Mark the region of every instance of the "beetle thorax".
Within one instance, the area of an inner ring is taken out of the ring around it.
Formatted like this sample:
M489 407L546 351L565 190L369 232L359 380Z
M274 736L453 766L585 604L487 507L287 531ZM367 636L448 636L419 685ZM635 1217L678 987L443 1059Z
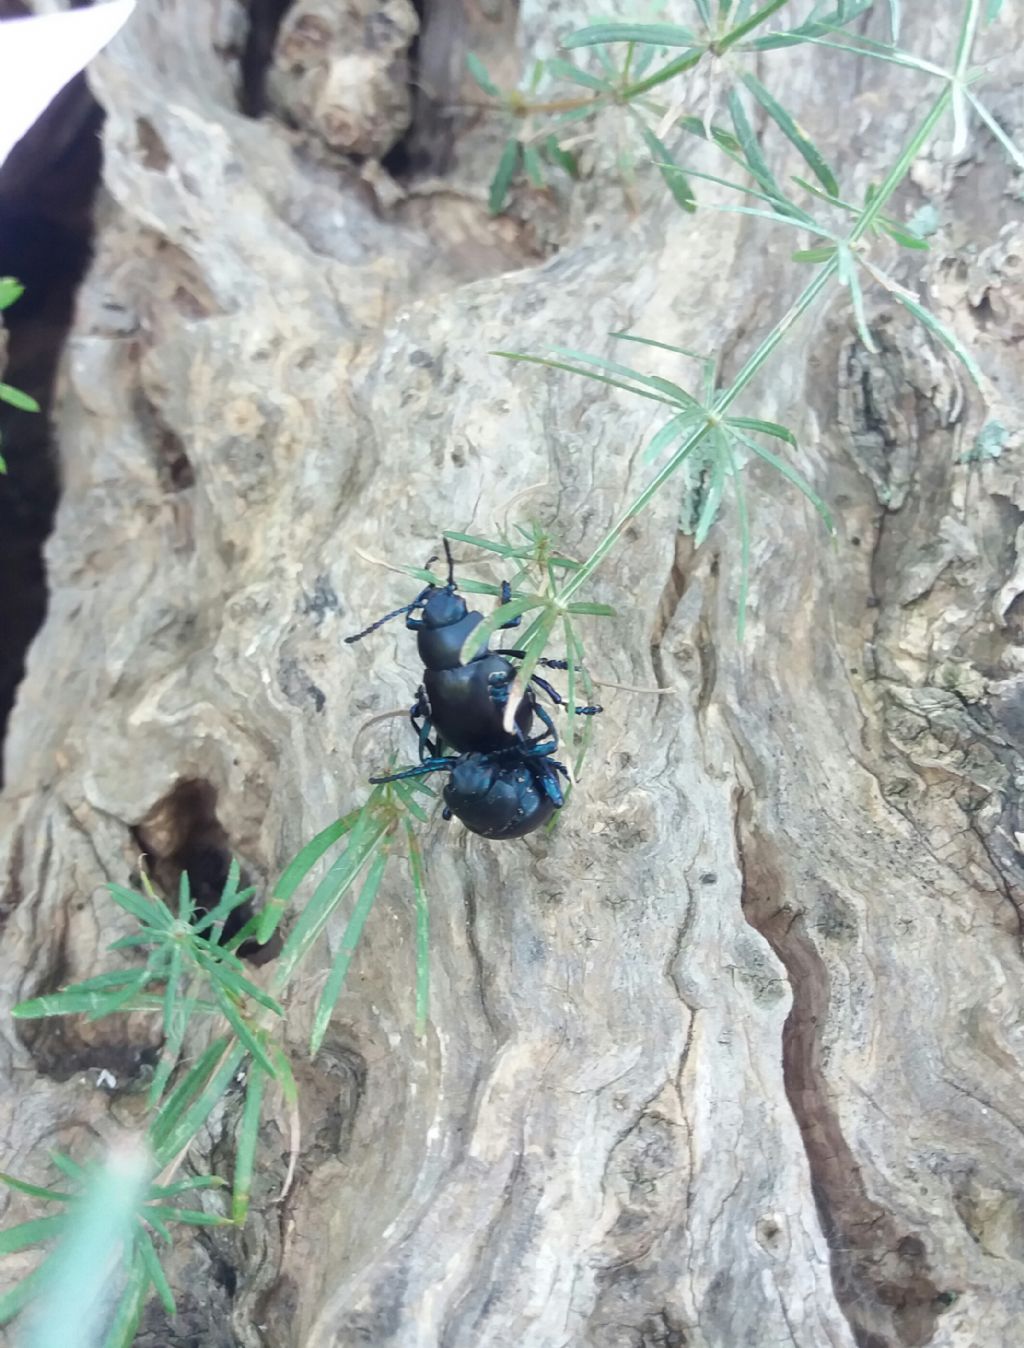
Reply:
M421 660L427 669L437 670L458 668L461 664L462 648L471 631L483 620L480 612L468 611L464 598L446 589L438 589L426 602L423 609L417 644Z

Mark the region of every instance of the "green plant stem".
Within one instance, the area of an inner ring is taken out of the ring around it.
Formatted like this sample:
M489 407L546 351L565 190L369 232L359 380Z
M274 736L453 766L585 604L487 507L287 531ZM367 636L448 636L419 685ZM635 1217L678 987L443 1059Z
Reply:
M728 388L720 393L714 404L713 416L697 427L659 473L627 507L579 569L571 576L557 596L559 603L567 603L596 571L633 518L644 510L665 483L677 470L751 381L795 323L810 307L835 274L839 260L834 256L823 264L799 297L753 352ZM897 188L949 105L952 89L948 84L937 98L890 170L877 193L861 212L847 239L850 246L859 241L872 226ZM976 18L976 0L969 0L961 35L961 44L965 32L972 31Z

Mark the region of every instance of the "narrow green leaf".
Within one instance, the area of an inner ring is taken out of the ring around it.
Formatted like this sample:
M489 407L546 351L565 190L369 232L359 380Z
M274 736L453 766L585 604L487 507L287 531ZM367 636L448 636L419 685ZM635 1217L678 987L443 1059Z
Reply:
M800 490L822 518L830 534L835 534L834 520L828 507L803 476L803 475L761 444L742 434L736 434L739 440Z
M264 1046L263 1040L265 1032L256 1029L249 1024L241 1010L228 994L218 989L219 994L218 998L224 1016L240 1041L260 1065L269 1075L273 1075L274 1067L269 1055Z
M172 1292L156 1251L148 1235L144 1231L136 1234L136 1247L140 1259L146 1269L147 1275L154 1287L166 1313L170 1316L176 1315L176 1306Z
M151 899L125 887L109 882L106 887L115 902L139 920L143 925L158 931L166 931L174 925L175 916L160 899Z
M483 92L494 98L500 97L500 91L489 75L482 61L474 53L470 52L466 54L466 62L470 75Z
M576 31L563 40L562 46L569 50L608 43L630 42L664 48L698 46L697 38L690 29L678 25L666 24L623 23L598 23Z
M678 120L675 125L689 134L706 141L708 137L708 130L703 120L695 115L683 115ZM712 125L710 129L711 139L724 150L734 154L739 152L741 148L740 143L733 134L716 125Z
M488 207L491 214L496 215L502 211L507 195L520 161L521 145L518 139L510 138L505 145L489 189Z
M227 960L231 958L228 952L220 949L217 958L203 951L197 951L198 962L211 976L219 986L227 988L239 998L252 1000L278 1016L283 1015L283 1008L280 1002L242 974Z
M624 379L631 379L643 387L660 393L683 407L692 408L699 408L699 404L693 396L679 385L662 377L645 375L623 364L573 349L553 346L556 355L571 360L575 360Z
M838 184L829 166L821 154L791 116L752 74L745 72L742 76L743 83L801 155L819 181L830 194L838 196Z
M429 823L429 816L423 808L415 798L415 788L412 781L395 781L389 784L401 800L404 807L416 818L423 824Z
M578 178L579 172L576 156L559 145L557 138L554 134L549 134L543 142L543 152L548 160L560 168L572 179Z
M1012 139L989 112L985 105L968 90L966 96L978 115L996 138L1018 169L1024 172L1024 156Z
M556 370L564 371L602 383L640 397L671 406L679 405L677 399L663 396L633 386L618 379L610 378L562 361L547 358L500 350L493 350L489 354L518 363L533 364Z
M754 178L769 194L773 200L785 200L782 191L771 172L765 160L737 89L730 89L727 98L727 103L747 167Z
M133 1256L127 1283L122 1291L113 1320L102 1348L132 1348L148 1295L150 1283L142 1260L136 1249Z
M843 27L870 8L874 0L849 0L845 4L828 14L816 19L810 19L803 24L784 32L763 35L745 44L746 49L760 51L779 49L816 39Z
M282 1092L285 1101L292 1109L296 1109L298 1105L298 1091L291 1065L287 1056L278 1043L270 1042L268 1046L275 1065L275 1081Z
M250 1071L242 1115L237 1133L231 1216L233 1222L239 1226L244 1224L247 1216L251 1193L259 1126L266 1076L255 1064Z
M0 1171L0 1184L29 1196L46 1201L68 1202L73 1200L76 1196L72 1194L44 1187L33 1185L19 1179L5 1172Z
M227 1181L221 1176L209 1174L188 1177L165 1186L151 1185L148 1191L148 1198L153 1199L163 1199L170 1198L182 1193L202 1189L219 1189L227 1186Z
M327 978L316 1012L311 1037L310 1053L313 1057L320 1049L362 931L377 894L388 859L387 853L383 852L376 857L371 865L341 941L339 949Z
M245 1053L238 1047L230 1048L232 1041L223 1035L211 1044L163 1102L150 1128L150 1138L158 1163L163 1164L177 1153L178 1148L169 1149L165 1156L165 1145L168 1139L184 1135L186 1141L192 1135L187 1128L182 1128L182 1121L196 1103L212 1095L214 1103L218 1097L211 1092L211 1083L229 1082L231 1074L224 1075L224 1063L237 1056L239 1062Z
M716 50L719 55L746 37L749 32L758 27L788 2L788 0L770 0L762 6L744 22L738 24L723 38L716 43Z
M677 440L687 433L690 428L700 419L701 413L695 410L681 413L672 418L659 429L643 451L643 460L648 463L654 461Z
M415 832L410 823L406 820L406 829L409 867L413 885L416 921L416 1001L415 1020L416 1034L421 1037L425 1034L428 1020L429 996L429 911L425 884L422 854Z
M545 179L542 162L539 153L533 146L524 145L523 152L523 166L528 180L534 188L542 189L545 185Z
M331 846L352 829L361 812L358 808L326 827L304 846L288 865L278 881L270 900L259 916L257 939L261 944L269 940L279 922L285 907L304 878Z
M487 645L492 635L507 622L527 612L544 606L547 602L543 597L529 594L516 597L498 607L471 631L463 644L461 656L463 664L467 663Z
M796 251L791 254L792 260L800 262L819 263L828 261L836 252L836 244L829 244Z
M283 986L299 961L312 946L344 895L355 881L372 853L381 846L389 832L390 824L375 817L368 818L358 837L354 836L344 853L331 867L314 892L288 936L277 962L275 988ZM377 787L367 803L380 801L384 787Z
M478 535L452 530L445 530L443 536L450 540L462 542L474 547L497 554L508 559L519 559L530 555L530 549L492 540ZM498 587L492 587L496 593Z
M0 400L14 407L25 411L38 413L41 409L39 403L29 395L18 389L4 382L0 382Z
M75 1162L65 1154L54 1150L50 1154L51 1160L55 1167L77 1184L83 1185L89 1182L90 1172Z
M840 284L849 291L856 325L861 341L867 350L877 354L877 348L867 323L861 288L855 259L848 245L844 243L837 248L837 278Z
M0 311L10 307L24 292L24 286L13 278L0 276Z
M611 617L617 616L617 609L607 604L585 601L583 602L572 602L566 608L566 612L574 614Z
M921 251L927 251L930 247L926 240L882 216L878 221L878 226L888 235L905 248Z
M84 990L75 986L17 1004L12 1010L12 1015L19 1019L32 1019L51 1016L86 1014L95 1017L111 1014L140 993L147 980L147 972L136 972L116 990Z
M785 442L795 448L798 444L795 435L786 427L770 421L737 416L727 418L726 425L748 431L757 432Z
M0 1232L0 1255L7 1255L37 1245L58 1235L65 1229L68 1221L68 1214L63 1213L23 1222Z
M716 427L713 437L719 450L724 456L728 473L732 480L736 503L741 545L741 559L737 622L737 639L740 643L744 639L750 575L750 532L745 490L726 434Z
M608 82L566 61L556 58L547 60L547 69L551 75L580 86L604 93L614 93L613 88Z
M197 1209L188 1209L159 1205L153 1205L146 1208L147 1214L154 1213L165 1221L178 1223L184 1225L199 1227L219 1227L231 1225L231 1219L224 1215L210 1213Z
M649 152L673 198L681 208L690 213L696 212L697 207L695 195L685 174L676 164L667 146L647 127L640 123L641 134Z
M694 532L694 546L699 549L706 540L720 508L724 487L726 462L723 454L712 454L708 465L709 476Z
M901 290L895 290L893 296L958 358L979 390L983 387L981 370L972 356L955 335L936 315Z

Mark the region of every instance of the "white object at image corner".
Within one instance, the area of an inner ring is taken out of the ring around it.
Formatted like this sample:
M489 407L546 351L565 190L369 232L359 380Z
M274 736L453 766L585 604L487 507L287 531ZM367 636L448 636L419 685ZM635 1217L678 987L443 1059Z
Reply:
M135 0L110 0L87 9L0 21L0 165L60 90L95 57L123 26L135 8Z

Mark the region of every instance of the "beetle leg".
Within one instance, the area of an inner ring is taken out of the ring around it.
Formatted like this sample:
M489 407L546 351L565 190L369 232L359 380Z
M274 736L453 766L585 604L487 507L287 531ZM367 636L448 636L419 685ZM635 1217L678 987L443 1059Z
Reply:
M417 701L411 709L409 715L412 726L418 737L419 758L423 763L428 757L440 757L442 745L440 737L433 741L428 737L434 728L430 715L430 708L425 689L421 684L417 694Z
M550 764L546 761L537 765L535 776L541 789L556 808L561 808L564 803L564 797L561 790L556 773L550 769Z
M505 604L511 601L511 584L507 580L501 581L501 589L500 600L501 604ZM514 618L502 624L498 630L506 630L520 626L522 619L521 613Z
M457 760L452 755L442 757L432 757L425 760L418 766L395 773L381 776L372 777L368 780L373 784L379 784L427 775L434 772L444 770L450 770Z

